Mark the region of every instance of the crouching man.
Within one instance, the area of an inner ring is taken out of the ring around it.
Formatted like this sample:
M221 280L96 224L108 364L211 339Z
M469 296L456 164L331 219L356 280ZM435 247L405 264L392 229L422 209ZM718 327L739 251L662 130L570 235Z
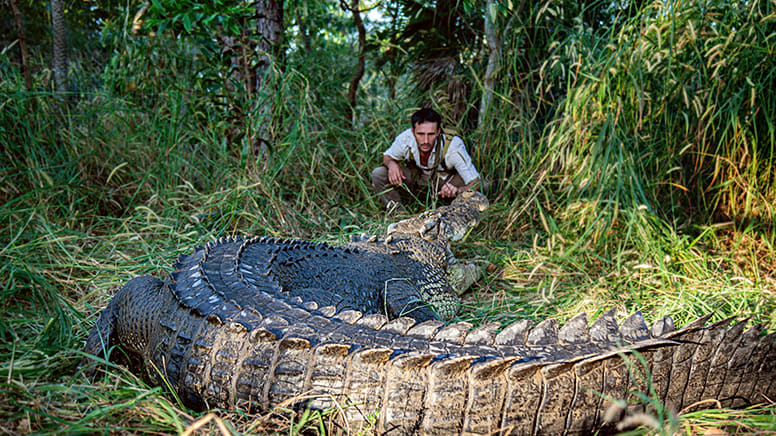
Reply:
M471 189L482 189L479 173L474 166L461 137L443 132L441 115L429 107L417 111L411 117L411 127L398 135L391 146L383 153L383 165L372 171L372 184L389 212L404 211L403 202L421 194L434 195L447 199L452 199L462 192Z

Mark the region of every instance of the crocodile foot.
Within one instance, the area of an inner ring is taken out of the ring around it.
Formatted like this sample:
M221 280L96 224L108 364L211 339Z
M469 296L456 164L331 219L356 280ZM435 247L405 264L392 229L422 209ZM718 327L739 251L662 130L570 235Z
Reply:
M448 267L447 274L448 281L455 292L460 296L470 288L472 284L473 284L483 276L483 266L479 265L476 261L464 261L466 262L457 263Z

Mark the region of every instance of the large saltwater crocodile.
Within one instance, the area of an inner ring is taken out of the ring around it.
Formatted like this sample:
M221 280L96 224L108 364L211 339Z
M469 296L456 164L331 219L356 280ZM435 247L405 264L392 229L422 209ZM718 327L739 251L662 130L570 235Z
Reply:
M196 249L192 255L179 257L174 272L164 282L148 275L130 280L112 299L87 339L86 352L99 356L115 344L129 357L128 364L151 383L171 388L188 406L196 409L217 408L267 409L295 397L301 406L325 409L337 405L343 408L341 424L354 431L369 422L375 432L397 434L542 434L587 433L597 429L610 430L626 413L614 404L628 401L630 413L638 413L645 395L678 410L689 407L740 406L776 399L776 338L758 326L745 331L745 324L726 321L707 324L708 315L676 330L668 317L648 328L638 312L617 325L613 311L603 313L591 326L583 313L561 326L553 319L536 324L524 320L505 327L489 324L474 328L463 322L447 324L436 317L449 318L457 308L457 297L447 278L459 267L446 245L474 225L487 202L480 194L466 194L450 205L389 227L387 237L365 237L341 246L266 238L226 238Z

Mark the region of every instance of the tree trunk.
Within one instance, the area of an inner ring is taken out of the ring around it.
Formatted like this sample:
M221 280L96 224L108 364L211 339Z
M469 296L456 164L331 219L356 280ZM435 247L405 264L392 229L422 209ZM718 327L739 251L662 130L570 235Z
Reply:
M349 89L347 98L348 102L348 106L346 110L346 118L353 124L355 124L355 116L356 96L360 81L363 76L365 68L365 58L366 30L360 15L360 11L358 8L358 0L351 0L349 7L345 2L345 0L341 0L340 4L343 9L351 11L358 33L358 48L359 48L357 65L350 79Z
M253 87L259 100L256 115L259 121L256 136L253 140L253 151L258 156L266 156L274 137L272 125L274 110L274 92L259 92L267 86L274 65L281 59L284 28L283 23L283 0L257 0L255 4L257 21L256 26L258 42L255 48L256 54L256 61L254 70L255 76Z
M22 75L25 81L25 86L29 92L32 88L32 82L31 73L29 67L29 58L27 50L26 41L24 34L22 15L15 0L9 0L11 9L13 14L17 32L17 36L19 41L20 55L20 63Z
M64 6L62 0L51 0L51 12L53 35L53 67L55 87L56 92L63 95L67 90L67 73L66 44L66 29L64 13Z
M495 0L487 0L485 10L484 30L486 38L489 55L488 61L483 81L484 87L480 107L478 125L482 125L485 117L492 104L494 92L495 81L501 54L501 41L496 28Z

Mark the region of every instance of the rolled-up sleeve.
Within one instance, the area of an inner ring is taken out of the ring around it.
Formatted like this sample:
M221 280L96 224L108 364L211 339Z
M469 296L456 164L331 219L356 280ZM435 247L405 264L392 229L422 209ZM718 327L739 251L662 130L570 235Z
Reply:
M402 161L409 158L410 152L410 140L415 140L412 136L411 130L406 130L397 136L392 144L383 154L388 156L397 161Z
M461 138L456 136L452 140L446 154L445 159L448 166L454 168L466 184L467 184L481 176L476 169L469 154L468 153Z

